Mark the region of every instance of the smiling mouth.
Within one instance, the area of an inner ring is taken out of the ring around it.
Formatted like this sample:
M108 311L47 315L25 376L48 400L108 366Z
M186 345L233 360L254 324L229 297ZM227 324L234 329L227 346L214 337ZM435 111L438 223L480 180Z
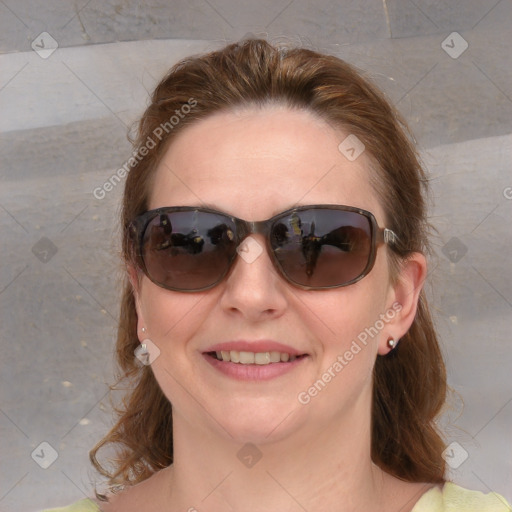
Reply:
M258 352L238 351L232 350L230 351L226 351L206 352L207 355L219 361L235 363L243 365L264 365L293 362L297 359L307 357L307 354L297 355L290 355L289 353L276 351L266 352Z

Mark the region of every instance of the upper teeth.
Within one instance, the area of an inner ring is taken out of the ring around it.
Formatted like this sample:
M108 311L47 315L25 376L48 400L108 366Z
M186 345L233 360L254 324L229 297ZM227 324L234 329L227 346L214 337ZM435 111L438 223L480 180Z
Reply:
M253 364L264 365L272 363L285 362L296 360L296 355L291 355L287 353L281 353L276 351L255 353L253 352L230 350L232 351L216 351L217 359L229 362L244 364Z

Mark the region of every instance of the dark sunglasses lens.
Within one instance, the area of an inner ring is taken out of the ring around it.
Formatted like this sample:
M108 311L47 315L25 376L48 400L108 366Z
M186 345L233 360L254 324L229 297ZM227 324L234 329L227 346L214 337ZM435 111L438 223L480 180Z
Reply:
M310 209L297 212L277 220L272 227L271 243L277 260L283 271L291 281L301 285L321 288L343 285L353 281L362 275L369 263L371 252L372 228L370 219L356 212L331 209Z
M214 285L227 273L230 263L236 254L235 224L227 217L199 211L183 211L162 213L154 217L147 226L144 233L142 245L142 257L148 276L156 283L168 289L189 291L207 288Z

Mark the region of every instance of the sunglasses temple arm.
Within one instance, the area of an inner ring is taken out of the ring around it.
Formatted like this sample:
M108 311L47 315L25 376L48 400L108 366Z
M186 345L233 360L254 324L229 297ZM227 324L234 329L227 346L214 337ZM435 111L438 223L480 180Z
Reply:
M397 245L399 240L397 235L391 230L387 228L380 228L377 234L377 243L381 244L383 243L387 244L391 246L395 246Z

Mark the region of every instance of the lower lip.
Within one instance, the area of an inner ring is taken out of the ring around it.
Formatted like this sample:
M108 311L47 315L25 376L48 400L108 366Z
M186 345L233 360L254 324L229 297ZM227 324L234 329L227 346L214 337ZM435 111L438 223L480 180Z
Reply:
M203 356L210 365L225 375L238 380L249 381L256 381L269 380L285 374L296 368L303 363L307 356L300 357L290 362L271 363L266 365L248 364L244 364L222 361L219 360L214 357L204 353Z

